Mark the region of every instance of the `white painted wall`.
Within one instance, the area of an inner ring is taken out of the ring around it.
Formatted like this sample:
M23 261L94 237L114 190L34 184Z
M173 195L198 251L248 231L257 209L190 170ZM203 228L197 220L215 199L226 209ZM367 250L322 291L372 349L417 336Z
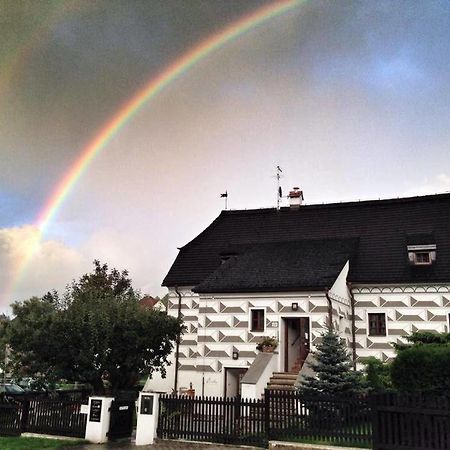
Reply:
M417 331L429 331L444 332L448 330L448 317L450 313L450 285L430 285L416 286L354 286L352 290L356 301L355 313L356 317L357 355L361 357L374 356L382 360L386 360L396 355L390 342L404 342L402 336ZM386 312L386 320L387 336L368 336L368 315L372 312Z
M266 367L262 373L260 377L256 383L241 383L241 397L248 399L260 399L273 373L273 372L277 371L278 361L278 355L274 353L270 363Z
M282 317L309 317L311 325L312 347L314 347L314 340L320 335L326 322L327 304L323 292L310 292L306 293L289 293L204 295L189 298L187 293L182 299L188 306L191 301L191 308L182 309L189 318L188 325L190 331L194 331L191 326L198 327L195 331L184 336L180 348L180 386L192 384L197 393L202 393L209 396L222 396L224 392L224 367L250 366L257 354L256 345L262 336L274 336L278 339L283 338L280 334L280 325ZM252 307L266 308L266 327L264 332L252 333L249 327L249 312ZM295 302L299 304L300 311L292 311L291 305ZM239 360L233 360L232 356L233 351L239 351ZM281 363L278 355L275 368L280 371ZM200 305L193 312L192 303ZM191 318L197 313L195 321Z

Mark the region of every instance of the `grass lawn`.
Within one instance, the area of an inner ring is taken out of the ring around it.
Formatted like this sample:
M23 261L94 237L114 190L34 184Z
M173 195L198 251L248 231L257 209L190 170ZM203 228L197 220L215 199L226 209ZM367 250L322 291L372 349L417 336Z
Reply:
M82 440L62 440L42 438L22 437L0 437L0 450L39 450L48 449L59 450L65 448L69 448L70 446L79 445L86 442Z

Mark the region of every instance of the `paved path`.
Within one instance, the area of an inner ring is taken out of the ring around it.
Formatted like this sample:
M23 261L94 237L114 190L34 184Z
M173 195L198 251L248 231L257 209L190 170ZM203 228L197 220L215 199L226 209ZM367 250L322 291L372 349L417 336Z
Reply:
M201 443L194 443L185 441L165 440L156 440L155 444L147 446L142 446L136 447L133 442L123 442L92 445L87 445L67 447L67 450L104 450L108 449L133 450L213 450L229 450L258 449L255 447L251 447L228 445L223 445L212 443L213 444Z

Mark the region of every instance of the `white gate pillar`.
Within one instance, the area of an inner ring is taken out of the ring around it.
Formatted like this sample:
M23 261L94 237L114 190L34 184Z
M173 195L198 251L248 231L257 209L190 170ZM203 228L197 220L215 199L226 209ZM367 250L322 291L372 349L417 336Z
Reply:
M104 443L108 441L107 432L108 434L110 423L110 410L111 404L114 398L110 397L89 397L88 413L85 437L86 440L93 443Z
M141 392L139 395L137 413L136 446L153 444L156 434L159 412L159 394L155 393Z

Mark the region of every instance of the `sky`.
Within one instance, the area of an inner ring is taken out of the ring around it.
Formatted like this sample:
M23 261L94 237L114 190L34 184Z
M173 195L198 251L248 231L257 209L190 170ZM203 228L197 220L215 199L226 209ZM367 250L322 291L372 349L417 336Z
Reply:
M209 53L171 82L127 121L91 162L42 230L38 230L38 219L62 178L71 168L83 150L134 95L186 53L230 25L276 1L239 0L0 0L0 310L8 311L8 305L54 289L62 291L66 285L92 269L94 259L130 273L134 286L144 294L165 295L161 283L181 247L200 233L225 207L220 195L227 190L229 209L249 209L276 206L276 165L283 169L281 184L285 194L294 186L301 186L307 204L420 195L450 191L450 3L446 1L342 1L304 0L284 13L263 22Z

